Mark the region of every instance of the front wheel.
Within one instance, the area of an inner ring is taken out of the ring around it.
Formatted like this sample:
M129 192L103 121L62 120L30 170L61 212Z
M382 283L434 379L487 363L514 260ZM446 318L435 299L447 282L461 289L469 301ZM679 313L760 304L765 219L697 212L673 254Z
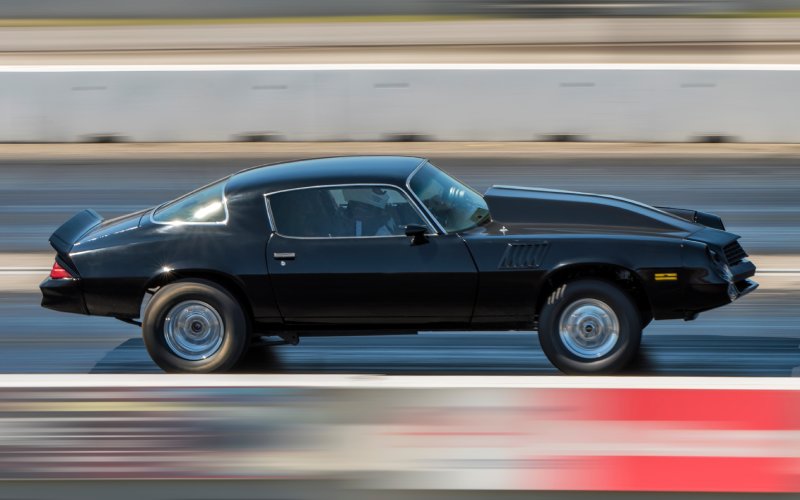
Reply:
M567 283L556 289L548 298L539 316L539 338L543 351L554 366L565 373L576 374L595 374L614 373L626 367L634 357L639 348L642 330L642 319L632 299L623 291L610 282L586 279Z
M245 352L249 338L249 324L241 306L231 294L221 286L207 280L183 280L165 286L156 293L146 308L142 327L144 343L152 359L163 369L168 372L210 373L227 371L234 367Z

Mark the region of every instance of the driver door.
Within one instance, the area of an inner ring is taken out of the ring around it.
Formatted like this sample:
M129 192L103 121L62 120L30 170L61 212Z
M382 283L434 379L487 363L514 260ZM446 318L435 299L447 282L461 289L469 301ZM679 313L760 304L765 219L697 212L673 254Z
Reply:
M286 321L297 323L366 323L387 324L468 323L471 318L477 287L477 271L465 243L458 235L437 235L405 193L396 187L379 185L351 185L298 189L267 196L273 227L266 254L270 277L281 313ZM412 224L429 226L429 234L423 244L413 244L405 234L405 226Z

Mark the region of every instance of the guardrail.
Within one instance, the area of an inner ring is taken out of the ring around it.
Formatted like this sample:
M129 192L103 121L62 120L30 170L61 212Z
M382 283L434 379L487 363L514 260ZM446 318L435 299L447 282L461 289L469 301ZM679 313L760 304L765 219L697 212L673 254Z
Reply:
M526 141L565 140L650 142L723 141L792 143L800 141L800 65L595 65L467 64L323 65L89 66L0 67L1 106L0 142L35 142L126 141L159 142L255 140L324 141L436 140L449 141Z

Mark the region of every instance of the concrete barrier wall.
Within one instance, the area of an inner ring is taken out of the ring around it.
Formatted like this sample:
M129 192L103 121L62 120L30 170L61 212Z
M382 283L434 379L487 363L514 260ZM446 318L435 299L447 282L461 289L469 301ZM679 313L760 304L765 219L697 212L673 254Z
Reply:
M588 141L691 141L711 135L744 142L800 142L800 65L257 65L235 66L0 67L0 142L81 142L99 135L110 135L131 141L231 141L250 135L286 141L372 141L408 136L430 140L467 141L531 141L571 135Z

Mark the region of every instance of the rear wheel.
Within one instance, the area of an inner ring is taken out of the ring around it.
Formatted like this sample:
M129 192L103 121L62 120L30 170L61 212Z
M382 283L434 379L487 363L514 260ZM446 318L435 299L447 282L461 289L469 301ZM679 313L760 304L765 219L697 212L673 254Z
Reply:
M544 352L553 365L565 373L578 374L596 374L617 372L629 364L639 349L643 322L633 300L623 291L610 282L586 279L567 283L556 289L548 298L541 312L539 320L539 339Z
M215 283L204 280L184 280L167 285L158 291L149 302L145 310L142 328L144 342L151 357L161 368L168 372L210 373L227 371L234 367L245 352L249 338L249 324L241 306L229 292Z

